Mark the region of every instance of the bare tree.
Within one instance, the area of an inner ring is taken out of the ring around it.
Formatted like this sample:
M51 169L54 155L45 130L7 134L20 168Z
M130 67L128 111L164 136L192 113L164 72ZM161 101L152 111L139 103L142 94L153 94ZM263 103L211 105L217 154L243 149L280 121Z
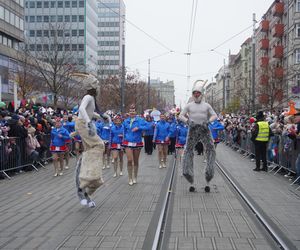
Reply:
M45 37L40 40L42 44L37 44L35 51L31 51L34 57L35 63L35 69L38 75L38 77L42 78L44 83L48 90L53 96L53 104L56 109L58 102L59 96L63 96L69 93L63 92L70 82L71 77L72 79L72 74L77 71L83 70L80 66L77 59L77 48L73 50L73 45L70 36L70 31L65 25L53 24L49 24L49 37Z

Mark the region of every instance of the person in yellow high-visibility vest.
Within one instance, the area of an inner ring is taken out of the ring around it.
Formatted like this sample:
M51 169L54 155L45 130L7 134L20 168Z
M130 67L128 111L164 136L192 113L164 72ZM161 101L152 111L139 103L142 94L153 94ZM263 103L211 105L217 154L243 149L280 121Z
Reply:
M255 148L256 168L252 169L255 171L259 171L262 170L267 172L268 168L267 167L267 146L269 141L272 134L272 132L269 126L269 124L265 119L264 115L262 111L258 111L256 118L256 121L251 132L252 134L251 140L252 140L255 146ZM264 168L260 169L260 161L264 162L263 163L263 167Z

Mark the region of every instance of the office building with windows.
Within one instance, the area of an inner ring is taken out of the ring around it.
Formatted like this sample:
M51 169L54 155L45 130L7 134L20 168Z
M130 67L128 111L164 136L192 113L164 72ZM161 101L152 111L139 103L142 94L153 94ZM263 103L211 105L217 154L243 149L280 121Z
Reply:
M98 22L97 9L97 0L91 0L87 1L81 0L73 0L69 1L65 0L62 1L30 0L25 1L25 19L26 39L29 50L38 54L40 51L45 52L50 51L55 42L58 42L58 51L63 51L72 55L72 60L71 64L75 65L80 69L89 72L97 72L97 66L98 57L97 52L97 26Z
M98 62L99 76L104 79L110 76L119 76L121 72L122 62L122 50L125 49L125 5L123 0L99 0L98 3L98 54L99 58Z
M13 83L9 80L11 75L15 72L17 65L17 57L18 47L19 43L23 41L24 37L24 0L12 0L8 1L4 0L0 0L0 92L1 96L0 99L5 101L12 100L13 88Z
M175 90L174 81L170 81L164 82L159 79L161 78L156 78L158 79L151 79L150 82L150 87L154 89L158 92L160 98L166 102L167 108L172 109L175 103Z

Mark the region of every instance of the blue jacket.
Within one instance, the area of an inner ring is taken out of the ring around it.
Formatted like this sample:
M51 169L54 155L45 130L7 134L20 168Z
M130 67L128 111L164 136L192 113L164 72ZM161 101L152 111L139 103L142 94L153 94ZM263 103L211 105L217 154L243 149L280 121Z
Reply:
M70 133L74 132L75 130L75 122L71 122L67 121L68 122L62 122L64 128Z
M160 120L156 125L155 129L154 134L153 140L164 141L166 140L166 137L170 137L171 134L170 125L168 122Z
M172 122L169 122L170 126L170 137L175 138L176 136L176 125L177 127L176 122L174 119Z
M111 124L107 122L108 123L106 123L99 121L97 122L96 123L97 133L100 138L105 141L109 141L110 139L110 134Z
M65 141L69 139L70 139L70 137L69 133L65 128L61 127L59 128L53 128L51 131L51 145L56 146L62 146L66 144ZM63 136L61 137L59 137L59 134Z
M149 136L154 135L155 123L154 121L145 121L149 124L150 128L149 129L144 131L144 135L147 136Z
M142 142L142 134L143 130L146 130L150 128L150 125L143 119L139 117L135 117L131 125L131 118L129 117L123 122L124 128L124 140L130 142L134 143L138 143ZM136 127L139 129L133 133L132 130L134 128Z
M179 123L178 123L177 127L176 131L177 129L177 138L176 142L180 144L185 145L186 143L187 136L188 132L188 126L185 124L181 122Z
M123 124L121 124L118 126L117 126L114 124L112 124L111 128L110 143L112 143L121 144L123 139L124 133L124 128ZM121 135L123 136L118 136Z
M214 140L218 139L218 135L219 131L224 129L224 127L219 121L215 120L214 122L210 123L209 124L209 128L211 132L212 136L212 137Z

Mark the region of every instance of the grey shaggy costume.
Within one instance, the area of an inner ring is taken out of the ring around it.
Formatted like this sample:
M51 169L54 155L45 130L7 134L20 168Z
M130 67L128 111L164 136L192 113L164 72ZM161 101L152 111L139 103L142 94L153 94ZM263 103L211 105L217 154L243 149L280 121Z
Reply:
M201 141L203 145L205 150L205 154L207 158L207 163L205 171L205 178L208 183L214 176L214 167L216 154L215 149L211 135L208 127L204 125L196 124L192 124L189 128L186 146L183 157L183 174L188 181L192 184L194 183L194 168L193 164L194 150L195 145L200 141Z

